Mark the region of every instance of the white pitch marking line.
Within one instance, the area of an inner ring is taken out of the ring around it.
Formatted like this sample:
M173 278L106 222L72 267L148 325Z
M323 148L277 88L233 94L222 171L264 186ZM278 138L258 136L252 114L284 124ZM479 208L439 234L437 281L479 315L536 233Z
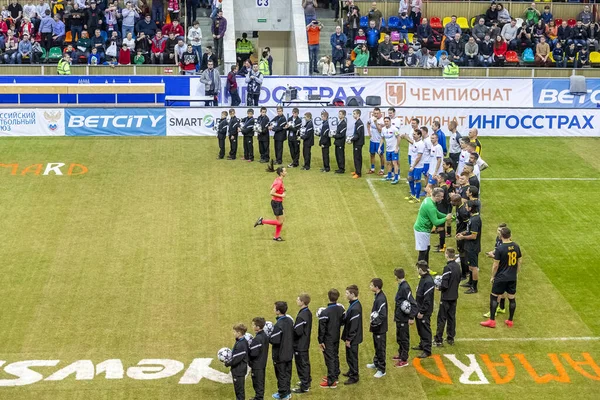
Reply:
M528 178L482 178L483 181L599 181L600 178L549 178L551 177L545 178Z
M484 342L509 341L514 342L514 341L518 342L545 341L600 341L600 337L564 337L542 338L520 338L502 337L497 338L456 338L455 341L466 342L475 342L479 341Z
M370 189L375 199L383 213L388 224L391 230L394 234L399 234L399 233L396 228L391 217L390 216L387 212L386 207L384 203L381 199L372 182L372 179L367 179L367 182Z

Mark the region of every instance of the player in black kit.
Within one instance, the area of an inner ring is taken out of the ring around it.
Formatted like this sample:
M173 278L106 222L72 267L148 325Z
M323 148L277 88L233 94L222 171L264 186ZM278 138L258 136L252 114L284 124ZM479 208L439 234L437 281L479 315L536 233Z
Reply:
M472 277L472 285L464 294L473 294L478 292L478 275L479 269L478 256L481 250L481 244L482 221L479 213L480 205L479 201L472 200L467 202L467 208L470 214L470 216L465 233L458 233L456 237L464 242L464 248L467 259L467 263Z
M310 170L311 162L311 154L312 146L314 146L314 128L312 120L312 114L308 111L305 115L305 125L301 131L301 138L303 142L303 154L304 164L301 170Z
M344 315L344 328L342 332L342 338L345 342L346 352L346 360L349 368L348 372L343 375L349 378L343 383L346 385L356 384L359 380L359 373L358 366L359 362L358 355L359 355L358 348L363 339L362 310L362 305L358 299L359 291L357 285L351 285L346 288L346 297L349 302L349 306Z
M252 325L255 332L255 335L249 348L249 365L251 369L251 373L253 388L255 392L254 400L264 400L265 372L268 356L269 339L263 330L265 323L265 319L261 317L257 317L252 320Z
M291 317L286 316L288 307L286 302L280 301L275 303L275 313L277 317L277 321L269 340L272 346L272 356L277 382L278 392L272 396L277 399L287 399L291 398L291 386L293 349L293 321Z
M312 313L308 307L310 303L311 299L308 294L304 293L298 296L297 303L300 308L294 324L294 355L298 376L300 380L298 388L291 389L295 393L305 393L309 391L312 382L309 355L310 342L312 327Z
M515 299L517 283L517 278L520 271L522 260L522 255L519 245L512 241L510 228L506 227L502 227L501 232L502 243L494 252L494 263L492 273L491 281L493 285L490 297L490 320L481 323L482 326L493 328L496 326L495 316L498 303L498 296L506 292L509 300L509 318L505 322L508 327L513 327L513 320L516 307L516 299Z
M417 304L414 297L411 292L411 287L405 279L405 271L401 268L395 268L394 274L398 283L399 283L397 293L395 297L395 309L394 320L396 323L396 340L399 346L399 350L398 355L393 357L393 360L396 361L395 367L404 367L408 365L408 357L410 345L410 334L409 325L414 324L414 320L418 310ZM411 307L403 310L402 305L405 301Z
M430 274L428 265L426 261L420 259L417 263L418 274L421 276L417 290L416 299L418 309L418 313L416 317L417 330L420 338L420 345L413 347L413 350L420 350L423 352L416 357L420 358L426 358L431 356L432 334L430 320L433 311L434 303L434 291L435 287L433 279Z
M299 167L300 147L300 143L299 139L300 135L300 129L302 125L302 121L299 117L299 111L296 107L292 111L292 116L288 118L287 125L286 123L287 132L288 144L292 161L288 166L290 168Z
M219 149L218 159L223 159L225 154L225 140L227 136L228 122L227 117L228 115L226 110L221 113L221 118L217 122L217 134Z
M365 131L363 122L360 118L361 116L361 112L358 108L353 111L353 116L355 120L354 134L351 139L352 144L353 148L353 155L355 171L352 178L360 178L362 174L362 150L365 142L364 135L365 137L364 131Z
M229 160L235 160L237 155L238 139L238 129L240 126L240 120L236 117L235 113L235 109L229 109L229 117L230 115L229 123L228 132L230 144L230 152L227 158Z
M371 279L370 288L375 295L370 317L370 332L372 332L375 352L373 363L367 364L367 368L377 370L373 377L380 378L386 375L386 342L388 327L388 303L385 294L382 290L383 284L382 280L378 278Z
M336 161L339 168L334 173L341 174L345 173L345 152L347 124L346 117L346 110L340 110L338 114L338 123L334 141Z
M319 143L318 143L322 150L323 167L320 172L330 172L330 152L331 142L329 122L329 115L326 111L322 111L321 115L322 123L320 136Z
M443 337L444 329L447 323L447 343L453 346L456 332L456 310L461 273L460 266L455 262L456 254L454 248L447 248L445 252L445 256L447 263L443 271L441 284L439 289L441 293L440 305L438 310L436 334L434 340L434 344L438 347L443 346Z
M254 149L253 145L254 135L254 124L255 126L254 109L248 109L246 118L241 119L241 125L239 129L243 136L243 145L244 157L243 159L250 162L254 160Z
M258 141L260 157L260 163L266 163L270 161L270 141L269 132L268 128L269 120L267 116L267 110L265 107L261 107L260 112L260 116L256 119L256 123L260 126L258 133Z
M245 376L247 372L248 360L248 343L244 335L248 329L242 324L238 324L233 327L233 331L236 341L232 349L232 354L231 359L225 362L225 366L231 368L231 374L233 379L235 395L237 400L245 400Z
M273 132L273 136L275 153L275 159L274 163L277 165L282 165L283 147L283 143L286 139L286 130L285 132L286 119L283 113L283 107L278 106L277 109L277 114L270 122L270 127Z
M320 349L323 352L325 364L327 369L327 375L319 385L323 388L337 388L338 378L340 374L339 359L339 350L340 332L344 310L343 306L337 303L339 296L339 291L336 289L331 289L328 293L329 304L323 309L318 316L319 323L318 332L318 341Z

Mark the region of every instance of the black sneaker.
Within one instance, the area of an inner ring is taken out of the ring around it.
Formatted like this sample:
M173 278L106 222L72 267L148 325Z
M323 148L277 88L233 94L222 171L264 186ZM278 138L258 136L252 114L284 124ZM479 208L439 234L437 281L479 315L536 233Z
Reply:
M466 291L463 293L468 294L474 294L479 292L472 287L470 288Z
M421 346L416 346L412 347L412 350L421 351L423 350Z
M427 358L431 356L431 354L427 353L424 351L422 353L417 356L417 358L424 359L422 358Z
M301 170L307 170L307 168L303 166L302 168L301 166Z
M470 288L472 285L468 283L464 283L459 286L462 287Z
M259 217L257 221L255 222L254 227L256 227L260 225L263 225L263 217Z
M453 340L451 341L447 341L449 340L446 341L448 345L453 346L454 346L454 341Z
M275 238L274 236L273 240L275 241L279 241L278 242L284 241L285 240L281 237L277 237Z
M297 394L308 393L309 391L309 389L306 389L306 390L299 387L298 388L294 388L291 390L292 392Z
M467 279L467 276L461 276L461 279L460 280L462 281Z
M349 372L346 372L341 374L344 375L342 376L349 377Z
M335 173L338 174L343 174L346 172L342 170L336 170Z
M444 346L443 342L435 342L432 344L436 347L442 347Z
M355 378L351 378L347 380L344 383L344 385L350 385L358 383L359 380Z

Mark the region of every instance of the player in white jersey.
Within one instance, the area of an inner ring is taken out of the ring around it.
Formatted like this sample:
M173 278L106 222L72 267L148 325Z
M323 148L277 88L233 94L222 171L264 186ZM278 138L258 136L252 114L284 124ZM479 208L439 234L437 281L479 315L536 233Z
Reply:
M394 126L392 126L392 122L390 117L384 117L384 126L382 129L381 133L383 141L380 146L380 151L383 151L384 142L385 142L386 158L388 169L387 177L382 180L391 181L391 184L398 184L400 171L399 170L399 143L401 138L398 129Z
M410 196L406 198L411 203L419 203L421 195L421 182L422 172L424 165L424 159L423 155L424 151L424 144L422 140L422 132L418 129L416 129L413 134L412 143L409 148L411 163L408 175L408 179L411 192Z
M467 138L461 138L460 141L461 151L459 156L458 165L456 171L457 176L460 176L463 170L466 163L468 163L469 158L470 154L468 147L469 139Z
M428 172L428 187L430 190L437 185L439 176L443 171L443 150L442 146L438 142L439 139L437 133L432 133L430 138L432 145L430 156L431 156L430 161Z
M370 155L371 167L367 174L373 174L375 171L375 155L379 154L381 169L380 167L379 175L384 175L384 157L383 153L379 152L381 140L381 133L384 123L382 114L379 108L375 107L369 120L367 126L367 132L370 138L370 146L369 151Z
M427 179L431 157L432 142L429 134L427 126L423 126L419 129L421 129L423 135L422 138L425 147L423 155L424 159L424 163L423 174L426 179Z

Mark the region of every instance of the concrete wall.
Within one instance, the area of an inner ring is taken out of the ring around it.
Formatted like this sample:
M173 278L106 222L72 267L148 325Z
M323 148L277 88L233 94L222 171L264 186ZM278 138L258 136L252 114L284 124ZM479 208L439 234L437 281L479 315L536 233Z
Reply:
M294 54L293 69L290 68L291 73L298 75L306 76L310 75L309 66L309 60L307 38L304 14L304 11L302 7L302 0L291 0L291 12L293 19L292 30L290 36L290 43L293 43L293 47L290 53Z
M270 47L273 60L273 74L278 75L295 74L296 70L295 63L291 65L295 68L290 69L290 59L294 58L289 34L283 34L282 32L260 31L259 33L258 46L258 52L262 53L263 47Z
M234 9L236 25L240 31L291 31L291 21L290 4L291 0L269 0L269 7L256 7L256 0L234 0ZM258 22L258 19L266 19L266 22Z

